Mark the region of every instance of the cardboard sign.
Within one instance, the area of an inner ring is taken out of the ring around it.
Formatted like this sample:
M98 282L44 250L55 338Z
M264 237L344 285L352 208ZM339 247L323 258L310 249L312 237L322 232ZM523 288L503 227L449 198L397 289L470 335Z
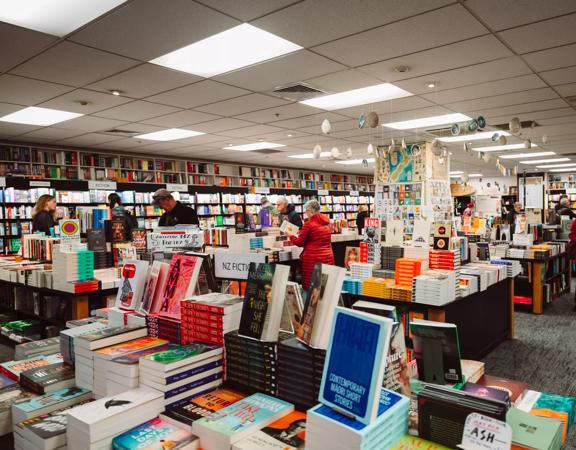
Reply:
M181 184L167 183L166 185L166 189L171 192L183 192L187 193L188 191L188 185L186 184Z
M248 278L248 274L250 263L266 263L266 255L262 253L240 253L218 252L214 254L215 277L218 278L238 280L245 280Z
M61 244L65 245L69 245L75 243L79 243L81 239L80 224L78 219L63 219L59 221L60 240Z
M112 181L102 181L90 180L89 182L88 180L88 185L89 189L94 190L106 190L115 191L117 188L117 183Z
M512 440L512 430L510 426L504 422L476 413L471 413L466 420L462 439L462 443L459 447L465 450L506 450L510 449Z
M147 234L147 248L154 251L188 247L186 248L200 248L204 243L204 232L201 230L169 230L164 231L157 231Z

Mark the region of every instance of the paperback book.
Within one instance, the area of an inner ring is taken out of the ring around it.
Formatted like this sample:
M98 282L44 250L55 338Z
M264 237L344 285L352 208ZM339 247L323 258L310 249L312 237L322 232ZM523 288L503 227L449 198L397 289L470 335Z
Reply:
M75 380L75 373L73 367L60 362L27 370L21 373L20 378L20 382L22 386L40 395L60 390L60 389L73 387Z
M14 380L18 381L21 373L27 370L51 364L60 363L63 361L62 357L60 353L46 356L39 356L23 360L15 361L8 361L0 364L0 373Z
M22 400L13 404L12 409L13 420L15 424L28 419L34 417L72 406L92 398L92 392L86 389L78 387L72 387L63 389L47 394L42 395L27 399Z
M175 426L159 418L154 418L123 433L113 438L112 445L112 450L164 450L162 449L194 450L198 448L199 443L199 439L190 432Z
M157 313L160 307L161 296L170 265L166 263L158 261L154 261L150 269L143 292L143 296L140 311L145 314L153 314Z
M138 309L142 301L142 297L144 293L144 286L147 278L149 263L146 261L132 260L126 260L121 269L122 279L120 288L118 290L115 306L119 308L131 310Z
M298 411L294 411L282 417L268 426L233 445L231 450L303 450L305 446L306 414Z
M165 316L178 319L180 318L180 302L192 295L196 286L200 269L202 263L202 259L196 256L181 254L175 254L172 258L160 300L159 314Z

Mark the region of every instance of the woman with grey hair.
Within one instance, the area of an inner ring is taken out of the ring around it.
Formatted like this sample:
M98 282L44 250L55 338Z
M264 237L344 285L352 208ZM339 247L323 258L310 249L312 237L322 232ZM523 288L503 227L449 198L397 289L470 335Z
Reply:
M307 219L297 235L292 235L290 239L293 244L304 248L301 254L302 284L305 290L309 288L311 276L316 263L321 263L334 265L334 257L331 244L331 234L330 219L325 215L320 212L320 205L317 200L313 199L307 202L304 206L305 214Z

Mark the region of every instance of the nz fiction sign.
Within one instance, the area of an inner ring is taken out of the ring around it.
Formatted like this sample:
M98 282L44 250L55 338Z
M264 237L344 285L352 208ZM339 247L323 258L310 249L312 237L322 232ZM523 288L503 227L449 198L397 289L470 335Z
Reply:
M248 274L250 263L266 263L266 255L261 253L241 253L217 252L214 254L215 274L216 279L217 278L239 280L245 280L248 278Z
M151 250L165 250L181 248L198 248L202 246L204 242L204 232L201 230L166 230L148 233L147 238L147 248Z

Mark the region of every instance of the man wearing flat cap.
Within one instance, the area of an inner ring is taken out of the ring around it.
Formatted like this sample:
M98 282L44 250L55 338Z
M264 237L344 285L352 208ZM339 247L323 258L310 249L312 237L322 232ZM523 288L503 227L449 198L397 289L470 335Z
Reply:
M159 226L195 225L199 225L198 217L196 212L193 208L186 206L178 201L176 201L170 192L165 189L158 189L153 195L153 205L157 206L166 212L159 218Z

